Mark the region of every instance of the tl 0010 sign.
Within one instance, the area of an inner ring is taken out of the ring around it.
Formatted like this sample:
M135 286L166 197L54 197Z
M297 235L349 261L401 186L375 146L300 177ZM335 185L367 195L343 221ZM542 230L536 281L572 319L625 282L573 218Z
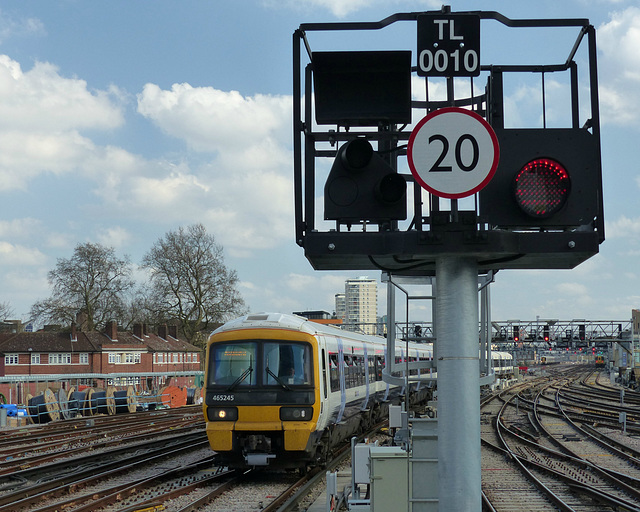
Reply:
M442 49L434 51L426 49L421 51L418 57L418 67L425 75L446 74L446 76L452 76L467 75L474 76L477 70L479 72L479 56L475 50L465 50L457 49L450 53Z
M417 46L418 52L417 73L421 76L478 76L480 72L480 18L476 15L457 14L441 15L424 14L417 17L417 29L418 39Z

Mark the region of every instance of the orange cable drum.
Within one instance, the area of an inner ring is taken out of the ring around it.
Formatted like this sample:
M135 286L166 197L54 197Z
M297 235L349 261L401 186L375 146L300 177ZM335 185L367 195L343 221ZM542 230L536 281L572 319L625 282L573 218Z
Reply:
M162 404L171 408L175 408L185 406L187 402L187 394L186 389L182 389L178 387L174 386L168 386L160 389L160 397Z

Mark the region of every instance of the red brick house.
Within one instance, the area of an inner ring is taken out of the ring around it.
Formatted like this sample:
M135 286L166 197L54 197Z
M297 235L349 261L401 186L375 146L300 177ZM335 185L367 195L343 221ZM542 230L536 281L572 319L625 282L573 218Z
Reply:
M125 387L131 385L139 392L152 392L162 386L169 384L180 387L201 386L203 377L202 365L203 353L200 349L177 337L177 327L160 325L156 333L151 333L145 325L135 325L132 332L117 331L116 322L109 322L104 332L79 332L72 324L70 332L20 332L0 335L0 391L8 403L24 403L28 394L35 395L46 387L67 389L72 386L80 389L85 386L103 388L107 386Z

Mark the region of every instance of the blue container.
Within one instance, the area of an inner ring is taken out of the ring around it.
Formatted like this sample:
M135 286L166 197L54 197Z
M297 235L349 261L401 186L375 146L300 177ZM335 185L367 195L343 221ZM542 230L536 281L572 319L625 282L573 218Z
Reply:
M18 410L17 405L13 404L0 404L0 408L7 409L7 416L14 417L18 416Z

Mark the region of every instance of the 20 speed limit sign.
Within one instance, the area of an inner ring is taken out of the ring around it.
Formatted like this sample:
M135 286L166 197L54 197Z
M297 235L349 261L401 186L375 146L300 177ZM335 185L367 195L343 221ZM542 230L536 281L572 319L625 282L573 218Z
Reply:
M408 143L407 155L409 167L417 182L424 188L436 196L453 199L469 196L481 190L492 178L495 173L499 159L499 144L494 130L482 117L471 111L456 107L448 107L434 111L421 120L413 130Z

